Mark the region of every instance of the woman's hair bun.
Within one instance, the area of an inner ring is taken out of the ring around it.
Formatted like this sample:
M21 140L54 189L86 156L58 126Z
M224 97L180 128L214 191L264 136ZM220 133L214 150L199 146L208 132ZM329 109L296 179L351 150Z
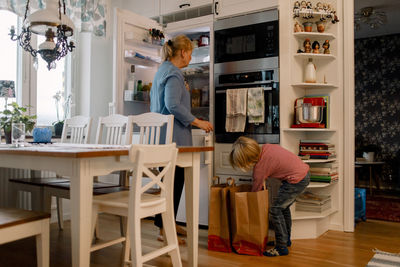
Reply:
M174 43L170 40L168 40L167 44L170 46L174 45L172 44Z

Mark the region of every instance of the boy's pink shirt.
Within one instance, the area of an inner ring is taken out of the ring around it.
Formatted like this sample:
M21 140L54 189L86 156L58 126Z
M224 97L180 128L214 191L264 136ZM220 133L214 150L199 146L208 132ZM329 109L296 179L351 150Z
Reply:
M264 180L270 177L288 181L290 183L295 184L301 181L306 175L309 170L309 166L305 163L297 156L291 152L283 148L279 145L273 144L263 144L261 154L259 160L253 169L253 182L252 191L257 191L261 190Z

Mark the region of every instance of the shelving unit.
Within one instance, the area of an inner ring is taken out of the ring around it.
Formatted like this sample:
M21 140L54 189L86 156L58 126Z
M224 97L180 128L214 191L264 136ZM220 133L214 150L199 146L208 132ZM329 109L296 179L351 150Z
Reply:
M331 208L322 212L316 212L296 211L296 204L291 206L293 224L292 229L292 238L315 238L330 229L337 230L343 230L343 178L343 153L342 149L343 135L343 74L342 69L343 59L342 33L341 22L334 24L329 20L325 22L325 31L321 33L317 32L315 22L319 20L321 15L326 16L325 12L313 12L313 18L306 18L302 17L308 12L300 12L299 17L293 16L293 8L295 0L280 2L280 52L281 84L280 107L281 145L295 154L299 153L299 140L325 140L335 145L336 157L331 159L312 159L303 161L310 165L317 164L321 166L338 165L339 178L330 183L318 182L311 182L306 190L316 194L331 196ZM294 119L294 103L296 99L310 95L329 95L329 121L329 128L290 128ZM313 63L316 67L317 83L304 83L305 69L309 58L313 59ZM311 42L316 41L320 42L320 53L298 53L299 48L304 51L303 42L308 38ZM313 32L293 32L295 21L300 25L307 21L313 22ZM341 17L340 11L343 4L343 0L328 0L327 3L340 13L336 14ZM323 54L322 43L326 40L330 40L330 54ZM316 5L318 1L314 0L311 4Z

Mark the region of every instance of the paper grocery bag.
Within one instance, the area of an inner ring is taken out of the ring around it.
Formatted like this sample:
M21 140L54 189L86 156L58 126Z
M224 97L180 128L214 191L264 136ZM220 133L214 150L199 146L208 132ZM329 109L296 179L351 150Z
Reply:
M230 189L231 211L231 226L232 246L238 254L255 255L261 256L265 250L268 239L268 190L264 190L256 192L251 192L251 186L246 187L241 186L239 187L234 187Z
M208 234L208 249L210 250L222 252L231 252L230 234L229 223L229 216L228 212L229 208L229 199L228 195L229 189L227 184L219 184L219 177L218 179L218 184L212 185L210 189L209 217L208 227L209 225ZM214 176L214 181L216 178Z

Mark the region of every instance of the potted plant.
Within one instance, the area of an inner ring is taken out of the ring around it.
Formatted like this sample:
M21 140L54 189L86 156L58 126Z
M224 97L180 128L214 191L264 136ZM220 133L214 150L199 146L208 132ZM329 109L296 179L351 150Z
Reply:
M57 121L53 122L55 136L61 136L64 124L64 122L67 117L71 100L71 95L67 96L62 106L61 103L62 95L62 91L57 91L55 95L53 97L55 100L56 109ZM62 121L60 118L60 104L63 113L62 117Z
M7 105L12 107L12 109L6 109L0 112L1 115L0 120L0 126L3 130L5 135L6 143L9 144L11 143L11 131L12 123L24 123L26 132L31 132L33 129L36 122L36 115L32 115L32 116L25 114L27 112L28 106L22 107L24 106L20 106L15 102Z

